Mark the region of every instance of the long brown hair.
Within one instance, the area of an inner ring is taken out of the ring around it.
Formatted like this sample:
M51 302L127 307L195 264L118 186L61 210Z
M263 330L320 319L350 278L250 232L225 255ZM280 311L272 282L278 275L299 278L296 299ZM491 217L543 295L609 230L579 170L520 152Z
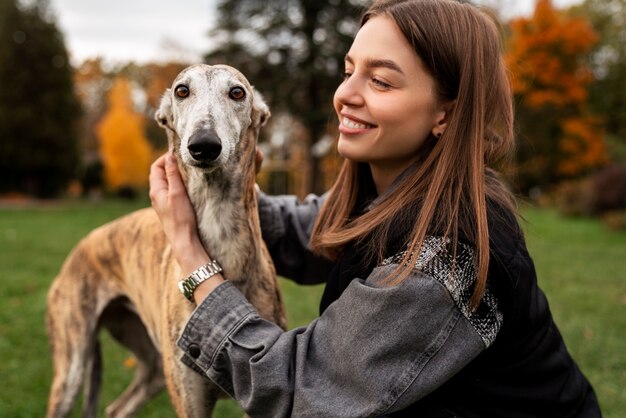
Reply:
M512 101L506 72L501 55L499 30L495 22L474 6L449 0L383 0L374 2L362 17L361 26L373 17L382 15L392 18L436 81L438 100L450 104L446 117L447 126L441 138L430 137L422 149L417 169L400 181L396 189L368 211L358 216L353 216L359 196L369 175L369 165L346 160L313 229L311 244L313 250L335 260L349 242L363 241L370 252L382 260L388 235L394 223L402 222L414 225L407 243L407 252L399 267L386 281L393 286L408 277L415 263L425 237L434 230L449 238L455 254L460 232L476 247L477 279L471 301L472 308L478 306L486 286L489 258L489 234L487 222L487 198L515 212L512 196L497 178L486 174L489 166L509 156L514 146ZM419 208L418 218L406 219L412 212L407 207Z

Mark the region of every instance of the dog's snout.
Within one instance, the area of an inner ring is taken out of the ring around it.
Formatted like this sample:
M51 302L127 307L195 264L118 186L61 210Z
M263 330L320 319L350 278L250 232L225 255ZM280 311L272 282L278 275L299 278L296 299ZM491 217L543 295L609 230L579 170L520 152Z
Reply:
M196 161L209 162L216 160L220 154L222 149L222 144L220 139L216 132L212 130L200 130L191 135L187 148L191 155Z

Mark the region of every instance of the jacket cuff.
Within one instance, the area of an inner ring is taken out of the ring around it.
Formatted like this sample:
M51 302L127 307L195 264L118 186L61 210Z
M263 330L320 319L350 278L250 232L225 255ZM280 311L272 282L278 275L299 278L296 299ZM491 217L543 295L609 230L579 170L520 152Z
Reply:
M186 325L181 336L177 342L178 347L184 351L182 362L197 372L206 375L211 367L216 356L227 341L230 335L234 332L252 315L257 315L256 311L239 290L231 283L227 281L220 285L196 307Z

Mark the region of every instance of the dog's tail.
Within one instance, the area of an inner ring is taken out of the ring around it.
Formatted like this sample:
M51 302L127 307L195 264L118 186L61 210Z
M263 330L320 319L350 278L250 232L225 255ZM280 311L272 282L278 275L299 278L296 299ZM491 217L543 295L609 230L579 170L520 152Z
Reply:
M86 375L84 391L83 412L83 417L88 418L97 418L99 398L102 380L102 355L100 342L98 338L96 338L92 352L89 358L88 364L86 368Z

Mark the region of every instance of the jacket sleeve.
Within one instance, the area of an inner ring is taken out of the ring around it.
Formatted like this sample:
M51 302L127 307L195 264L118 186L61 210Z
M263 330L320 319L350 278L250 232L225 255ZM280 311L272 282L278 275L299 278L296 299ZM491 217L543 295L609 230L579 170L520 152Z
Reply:
M303 201L299 201L297 197L285 195L277 196L270 196L259 192L259 212L262 234L274 263L278 274L301 284L317 284L325 282L332 265L330 261L313 253L309 248L309 242L315 221L326 196L309 195Z
M458 298L459 282L444 279L449 272L441 272L441 278L417 269L398 286L385 287L380 282L397 266L392 262L375 269L366 280L354 279L344 292L322 315L307 326L285 332L275 325L262 319L234 286L227 282L219 286L193 313L178 343L184 353L182 361L208 377L237 400L249 415L256 417L372 417L402 409L422 398L450 378L486 348L492 340L484 330L485 323L497 328L497 322L467 316L466 302ZM497 316L497 311L489 311L480 315Z

